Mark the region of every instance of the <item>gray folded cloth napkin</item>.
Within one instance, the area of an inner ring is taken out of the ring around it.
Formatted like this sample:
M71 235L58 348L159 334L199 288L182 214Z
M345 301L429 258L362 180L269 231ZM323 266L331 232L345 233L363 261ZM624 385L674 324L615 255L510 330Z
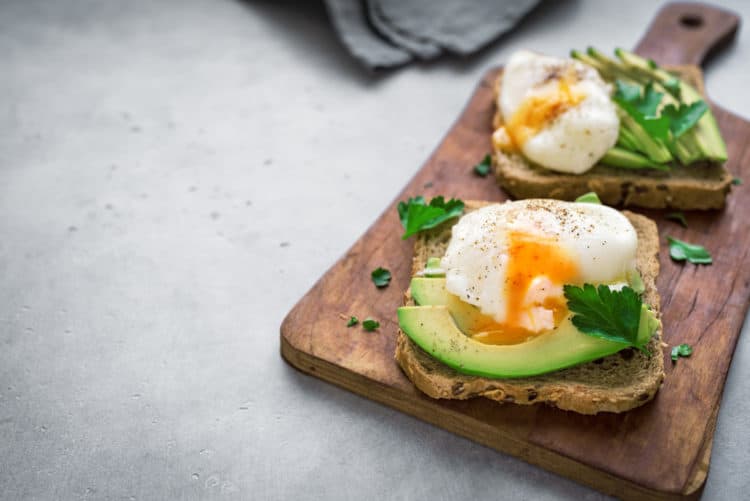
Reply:
M477 51L511 29L540 1L538 0L324 0L333 25L339 37L351 54L369 69L379 69L403 65L411 61L433 59L445 53L457 54L464 56Z

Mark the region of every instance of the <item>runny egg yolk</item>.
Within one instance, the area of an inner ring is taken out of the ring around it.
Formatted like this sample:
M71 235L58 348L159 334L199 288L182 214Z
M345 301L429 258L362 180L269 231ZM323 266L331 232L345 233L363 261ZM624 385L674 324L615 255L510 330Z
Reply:
M517 344L550 330L556 326L566 317L568 310L562 292L562 285L577 282L579 271L577 263L559 244L555 239L518 232L510 232L508 236L508 258L504 291L507 301L505 320L501 325L487 315L481 325L475 325L473 339L490 344ZM541 289L533 290L539 284L549 284L557 291L545 290L545 285ZM545 316L551 319L551 324L543 321Z
M551 83L545 86L543 91L532 95L525 99L509 119L504 126L508 141L504 141L504 137L496 133L495 141L503 144L498 144L502 149L519 151L528 140L566 111L580 103L586 96L582 93L576 91L573 87L578 81L575 72L572 68L568 68L558 79L551 75L550 79L558 84Z

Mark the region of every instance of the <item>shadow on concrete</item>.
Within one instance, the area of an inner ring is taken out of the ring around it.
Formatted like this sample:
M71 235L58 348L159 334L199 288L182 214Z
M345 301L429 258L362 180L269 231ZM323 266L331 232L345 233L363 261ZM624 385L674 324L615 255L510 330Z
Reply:
M551 24L562 23L576 15L580 7L579 0L543 0L522 19L516 28L504 34L474 54L464 57L451 54L446 54L430 61L417 61L402 67L372 71L359 64L338 39L322 1L297 2L293 0L261 1L237 0L254 14L264 18L283 36L288 38L293 44L294 48L313 60L315 64L338 74L342 74L365 85L372 85L397 72L416 67L426 69L447 65L459 72L470 72L478 65L486 63L487 58L499 44L506 43L518 34L538 31Z
M264 19L279 35L284 37L289 41L292 48L302 54L314 65L331 72L333 77L343 75L365 86L373 85L388 73L382 72L371 72L359 64L339 40L328 17L324 3L319 0L304 1L284 0L264 0L258 1L236 0L254 15Z

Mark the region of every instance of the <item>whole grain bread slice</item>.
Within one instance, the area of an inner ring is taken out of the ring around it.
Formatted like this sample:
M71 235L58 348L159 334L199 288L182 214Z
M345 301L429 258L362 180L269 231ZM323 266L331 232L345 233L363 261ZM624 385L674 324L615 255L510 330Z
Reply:
M669 172L626 169L597 164L590 170L580 175L560 173L539 167L520 155L506 152L494 145L493 150L493 167L498 184L514 198L554 198L564 200L572 200L585 193L594 191L605 204L616 206L636 206L648 208L705 209L718 209L724 207L726 197L731 188L732 176L722 163L703 162L688 166L674 165ZM670 69L705 95L701 72L694 66L675 66ZM493 126L496 130L502 124L502 115L496 111ZM502 73L495 83L495 102L502 82Z
M399 331L395 357L404 372L420 391L434 398L463 399L483 397L502 402L528 405L541 403L584 414L595 414L599 412L622 412L644 404L653 399L664 378L664 370L660 327L647 347L651 357L631 348L592 362L534 377L511 379L495 379L459 373L431 357L409 339L403 332ZM657 229L653 221L643 216L623 211L638 233L637 266L645 286L643 298L659 315L659 296L654 283L660 269L657 257L659 245ZM412 269L413 276L424 269L428 258L443 256L451 236L451 221L441 226L417 236ZM490 202L467 201L466 211L475 210ZM408 290L405 295L405 305L415 305Z

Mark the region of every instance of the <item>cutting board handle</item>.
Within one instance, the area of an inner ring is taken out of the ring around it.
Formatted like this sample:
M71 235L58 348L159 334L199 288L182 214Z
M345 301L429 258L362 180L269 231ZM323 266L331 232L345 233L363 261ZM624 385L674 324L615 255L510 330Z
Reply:
M661 9L636 47L635 52L645 57L652 58L660 64L688 64L701 65L710 54L733 40L740 23L740 17L731 11L699 3L676 2L667 5Z

